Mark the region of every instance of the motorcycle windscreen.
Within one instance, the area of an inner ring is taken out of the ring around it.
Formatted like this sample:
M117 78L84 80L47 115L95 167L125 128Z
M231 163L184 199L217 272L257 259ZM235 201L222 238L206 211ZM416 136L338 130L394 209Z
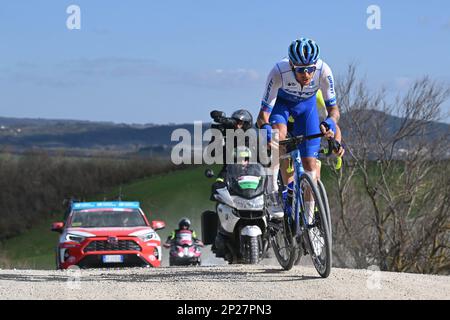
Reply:
M193 240L192 237L192 232L190 231L179 231L176 236L176 243L179 245L192 245Z
M231 164L227 166L227 177L229 188L230 194L240 196L248 199L253 198L260 195L264 192L265 176L265 172L263 167L259 164L248 164L244 165L240 164Z

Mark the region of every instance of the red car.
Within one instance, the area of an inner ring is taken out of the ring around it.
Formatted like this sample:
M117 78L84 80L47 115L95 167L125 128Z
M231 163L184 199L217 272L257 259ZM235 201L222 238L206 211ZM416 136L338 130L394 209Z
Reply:
M56 263L57 269L66 269L72 265L76 265L81 268L96 267L144 266L159 267L161 263L162 252L161 247L161 241L156 231L165 228L165 223L161 221L153 221L149 223L138 202L78 202L73 204L65 224L59 221L52 224L52 230L61 233L56 253Z

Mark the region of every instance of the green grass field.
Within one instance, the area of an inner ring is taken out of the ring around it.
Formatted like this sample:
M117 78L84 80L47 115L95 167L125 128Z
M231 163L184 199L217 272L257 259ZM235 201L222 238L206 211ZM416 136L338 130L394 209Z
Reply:
M139 201L149 220L163 220L166 224L166 228L157 232L164 241L172 230L176 228L178 220L182 217L189 217L197 233L201 236L200 216L203 211L214 209L214 202L209 200L211 185L215 179L209 179L204 176L205 165L188 169L154 176L146 179L138 180L132 183L114 188L108 192L92 196L87 201L100 201L117 198L121 190L123 201ZM0 245L0 268L20 268L53 269L55 265L55 249L59 234L50 231L52 222L62 221L63 211L56 212L24 234L8 240ZM328 189L332 187L331 171L328 167L322 166L322 179ZM220 166L212 166L216 174L220 171Z
M209 201L210 189L214 179L207 179L203 174L206 167L196 167L194 168L160 175L147 179L139 180L124 186L115 188L106 194L101 194L91 197L88 201L99 201L118 197L120 188L122 192L122 200L131 201L140 201L142 208L150 220L162 220L166 222L166 228L158 232L164 241L168 235L177 225L178 220L185 216L190 218L194 227L200 235L200 215L205 210L214 208L214 203ZM54 215L34 227L26 233L5 242L0 248L4 268L27 268L52 269L56 266L54 252L59 234L50 231L51 222L60 221L63 213L54 213Z

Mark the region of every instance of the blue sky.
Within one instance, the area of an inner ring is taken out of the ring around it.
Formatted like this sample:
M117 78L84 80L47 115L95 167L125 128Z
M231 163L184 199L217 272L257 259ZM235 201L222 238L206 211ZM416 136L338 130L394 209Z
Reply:
M350 62L358 62L360 74L365 76L371 88L387 87L391 94L404 91L410 82L427 74L446 85L450 85L450 1L349 1L244 1L184 0L162 1L142 0L122 1L82 0L51 0L43 1L3 0L0 9L0 116L78 119L136 123L185 123L197 120L209 120L209 111L215 108L229 112L244 107L257 114L267 74L275 63L286 55L288 45L295 38L307 36L316 40L321 47L322 57L331 67L335 75L343 74ZM76 3L81 9L81 30L66 29L67 7ZM367 30L367 6L375 4L381 8L381 30ZM450 111L450 103L446 102L445 109Z

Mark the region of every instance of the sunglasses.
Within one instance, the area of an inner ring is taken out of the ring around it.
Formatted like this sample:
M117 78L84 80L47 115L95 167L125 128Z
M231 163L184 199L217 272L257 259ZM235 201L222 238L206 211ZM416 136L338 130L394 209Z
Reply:
M308 73L312 73L316 71L316 66L300 66L296 67L294 66L293 68L294 72L299 73L303 73L307 72Z

